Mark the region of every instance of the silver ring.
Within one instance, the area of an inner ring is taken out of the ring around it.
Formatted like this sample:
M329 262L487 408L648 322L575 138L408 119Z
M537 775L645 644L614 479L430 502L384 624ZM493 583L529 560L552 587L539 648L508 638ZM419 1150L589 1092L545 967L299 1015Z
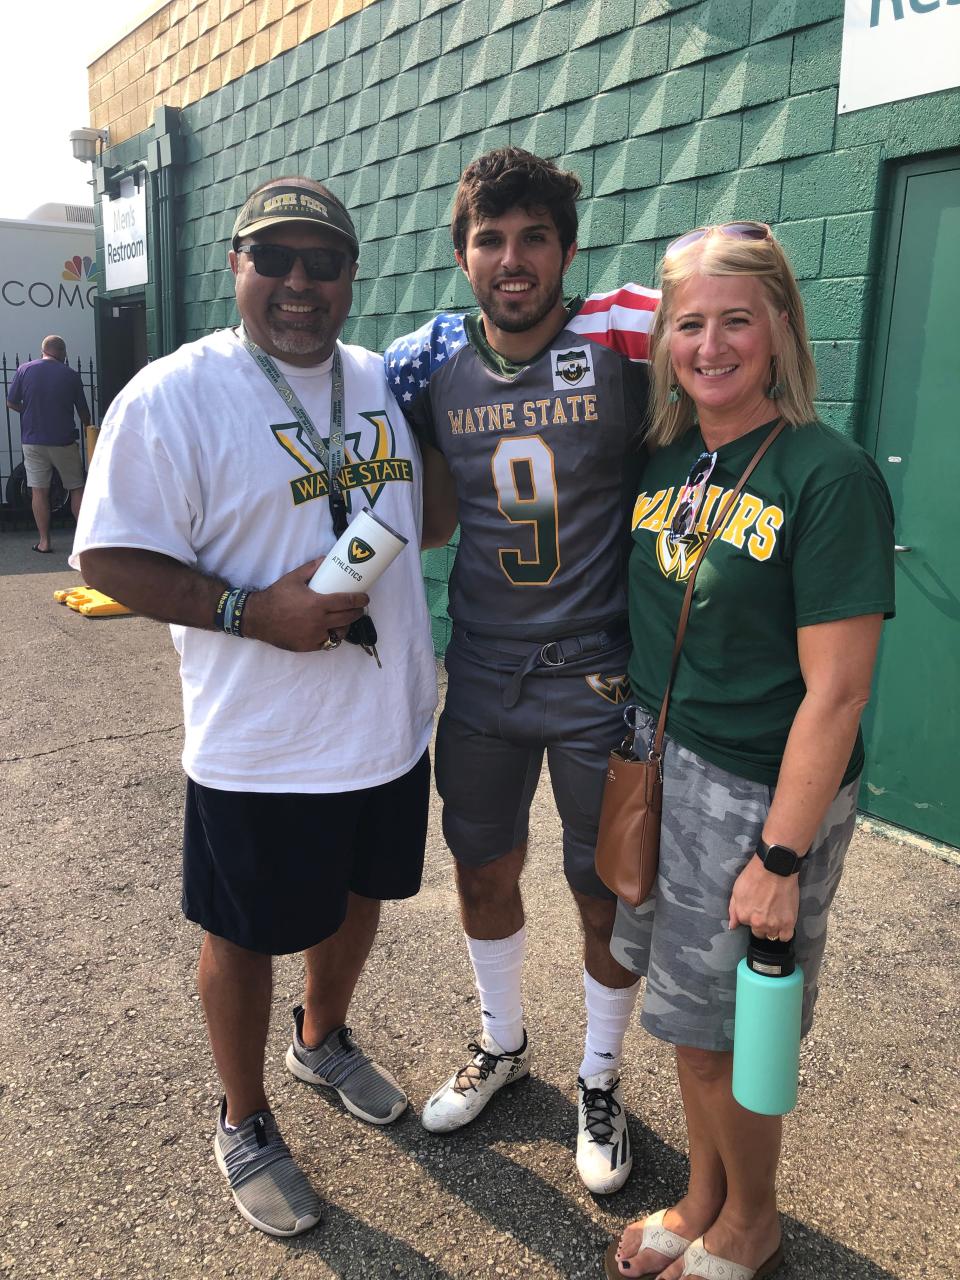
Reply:
M780 941L779 935L766 935L766 939L772 941Z
M328 638L318 647L324 651L329 651L337 648L341 643L341 637L334 632L328 632Z

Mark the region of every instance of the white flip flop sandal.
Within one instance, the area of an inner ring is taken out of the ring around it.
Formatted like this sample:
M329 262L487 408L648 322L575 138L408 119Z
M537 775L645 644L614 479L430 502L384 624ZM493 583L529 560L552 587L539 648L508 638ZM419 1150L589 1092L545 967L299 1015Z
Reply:
M784 1253L782 1245L778 1245L777 1250L756 1269L750 1268L710 1253L705 1247L702 1236L689 1245L684 1254L684 1267L680 1278L690 1275L703 1280L760 1280L773 1274L784 1263Z
M663 1209L647 1217L644 1223L641 1245L637 1254L649 1248L665 1256L670 1262L684 1255L691 1246L692 1242L663 1227L663 1220L667 1210ZM617 1257L618 1241L613 1241L607 1249L604 1260L607 1280L623 1280L625 1274L618 1265ZM655 1280L663 1268L659 1267L656 1271L629 1276L629 1280Z

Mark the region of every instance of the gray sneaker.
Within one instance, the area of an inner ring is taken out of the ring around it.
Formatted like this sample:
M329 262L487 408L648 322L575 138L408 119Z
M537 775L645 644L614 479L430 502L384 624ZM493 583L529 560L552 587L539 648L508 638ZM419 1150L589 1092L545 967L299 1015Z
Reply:
M384 1125L393 1122L408 1106L408 1099L389 1072L374 1062L358 1048L348 1027L334 1028L317 1048L308 1048L302 1041L303 1007L298 1005L293 1010L294 1024L293 1040L286 1054L286 1065L295 1076L308 1083L334 1089L347 1109L356 1116L370 1123Z
M226 1101L224 1097L213 1146L218 1167L227 1180L240 1213L251 1225L271 1235L284 1237L297 1235L315 1226L321 1219L321 1203L307 1178L294 1161L269 1110L258 1112L248 1118L234 1130L225 1129Z

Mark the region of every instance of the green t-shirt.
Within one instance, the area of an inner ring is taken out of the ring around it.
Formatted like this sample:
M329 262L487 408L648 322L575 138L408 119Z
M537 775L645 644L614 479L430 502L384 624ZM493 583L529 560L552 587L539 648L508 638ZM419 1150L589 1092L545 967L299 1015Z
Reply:
M675 740L733 774L775 786L790 726L805 692L797 651L797 628L854 616L894 613L893 514L889 492L875 463L861 448L819 422L783 432L757 466L698 572L690 616L671 697L667 731ZM630 620L634 646L629 671L634 697L656 715L662 701L686 581L722 495L732 490L773 423L769 423L720 448L696 525L697 541L687 546L667 540L678 497L695 459L706 449L698 428L651 456L631 519L634 543L630 564ZM863 767L863 743L859 734L843 783L853 780Z

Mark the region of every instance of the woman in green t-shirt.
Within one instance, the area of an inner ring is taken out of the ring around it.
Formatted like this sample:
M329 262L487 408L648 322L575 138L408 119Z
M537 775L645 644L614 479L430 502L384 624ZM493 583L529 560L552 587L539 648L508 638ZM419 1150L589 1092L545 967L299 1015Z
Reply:
M662 303L653 330L652 454L632 516L634 546L630 562L631 686L649 732L663 696L684 588L709 528L755 452L780 418L787 422L729 510L697 575L690 618L672 691L664 765L664 798L659 875L654 895L636 911L620 902L611 950L620 963L647 977L642 1022L651 1033L674 1044L691 1149L689 1190L679 1203L629 1227L607 1257L607 1275L745 1279L773 1274L783 1259L775 1187L782 1121L741 1109L731 1092L735 975L751 933L794 942L805 981L802 1032L810 1028L829 911L853 828L863 749L858 723L868 695L883 618L893 615L893 525L890 498L877 467L862 449L814 419L815 374L797 285L783 251L764 224L745 222L699 229L675 240L664 254Z

